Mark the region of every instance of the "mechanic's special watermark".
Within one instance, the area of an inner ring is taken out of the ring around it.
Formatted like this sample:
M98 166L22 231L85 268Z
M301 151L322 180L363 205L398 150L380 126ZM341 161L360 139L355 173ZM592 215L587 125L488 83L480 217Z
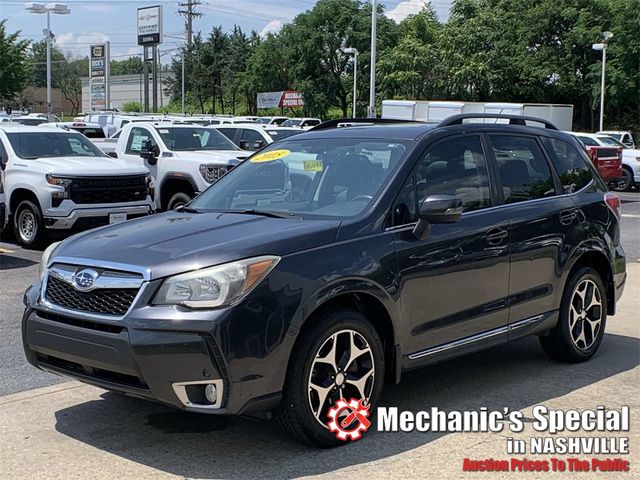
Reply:
M630 467L629 461L618 457L629 454L629 438L625 436L592 435L588 436L562 436L566 432L600 432L614 433L629 432L629 407L625 405L618 409L609 409L599 405L593 410L551 409L543 405L535 405L532 410L531 417L526 417L524 412L507 408L491 411L487 408L467 411L445 411L435 407L420 412L402 411L395 407L379 407L376 412L376 429L380 432L488 433L510 432L515 433L523 432L527 423L537 432L546 433L552 436L533 436L526 440L507 437L506 442L506 455L560 455L567 456L586 455L598 455L599 458L553 457L548 460L530 460L526 458L492 459L463 459L463 471L505 471L528 472L564 471L575 472L627 472ZM369 406L361 400L351 399L341 399L327 412L329 429L341 440L358 440L372 425Z

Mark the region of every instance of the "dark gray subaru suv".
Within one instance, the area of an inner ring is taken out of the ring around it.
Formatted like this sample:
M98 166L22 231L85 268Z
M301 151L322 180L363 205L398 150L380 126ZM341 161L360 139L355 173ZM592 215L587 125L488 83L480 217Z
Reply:
M470 115L450 118L438 125L378 122L339 128L335 121L270 146L241 164L187 206L171 212L82 233L49 248L43 256L40 279L26 292L23 326L24 347L30 363L44 370L69 376L100 387L161 401L189 411L213 414L255 414L274 411L285 427L302 440L327 447L340 442L327 426L329 408L340 399L358 399L375 408L385 381L398 383L404 371L528 335L538 334L543 350L557 360L582 362L594 355L603 339L607 315L613 315L625 282L625 259L619 232L619 199L610 193L574 139L541 120L503 116L487 124Z

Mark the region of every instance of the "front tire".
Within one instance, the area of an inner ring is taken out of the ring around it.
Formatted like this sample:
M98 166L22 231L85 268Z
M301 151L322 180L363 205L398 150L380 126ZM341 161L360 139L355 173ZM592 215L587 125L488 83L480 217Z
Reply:
M172 196L169 200L167 204L167 211L175 210L179 207L183 206L190 202L193 199L187 194L182 192L178 192Z
M345 443L329 430L327 412L339 398L365 400L373 415L383 387L385 366L383 346L376 330L361 313L352 310L340 309L325 314L298 342L292 354L283 397L277 416L280 423L290 435L305 443L322 447L332 447Z
M13 225L16 239L19 244L23 247L31 249L39 248L43 244L46 237L46 232L43 221L43 217L39 207L34 202L27 200L20 202L13 215Z
M606 290L598 272L588 266L578 270L570 279L566 285L562 300L558 325L550 331L549 335L539 337L543 349L551 358L568 363L577 363L589 360L597 351L604 337L607 314L607 303Z

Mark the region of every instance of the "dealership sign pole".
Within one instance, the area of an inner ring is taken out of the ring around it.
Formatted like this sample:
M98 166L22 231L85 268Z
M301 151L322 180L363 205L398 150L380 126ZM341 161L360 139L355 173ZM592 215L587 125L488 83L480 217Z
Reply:
M139 8L137 11L137 44L144 47L144 111L149 112L149 63L152 63L153 79L153 107L154 113L157 109L157 96L158 92L157 77L157 47L162 41L163 35L162 6L157 5L155 6ZM151 47L151 55L149 55L149 47Z
M90 100L90 110L104 110L110 108L109 70L110 68L110 45L107 41L105 44L95 45L90 46L89 86Z

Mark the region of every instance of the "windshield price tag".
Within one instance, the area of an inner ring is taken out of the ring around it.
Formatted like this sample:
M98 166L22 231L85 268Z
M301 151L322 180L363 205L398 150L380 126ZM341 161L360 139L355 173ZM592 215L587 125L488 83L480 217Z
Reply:
M308 161L303 161L304 170L306 171L315 172L322 172L323 170L323 162L319 160L306 160Z
M271 162L285 157L291 154L289 150L282 149L280 150L274 150L256 155L250 159L250 162L255 163Z

